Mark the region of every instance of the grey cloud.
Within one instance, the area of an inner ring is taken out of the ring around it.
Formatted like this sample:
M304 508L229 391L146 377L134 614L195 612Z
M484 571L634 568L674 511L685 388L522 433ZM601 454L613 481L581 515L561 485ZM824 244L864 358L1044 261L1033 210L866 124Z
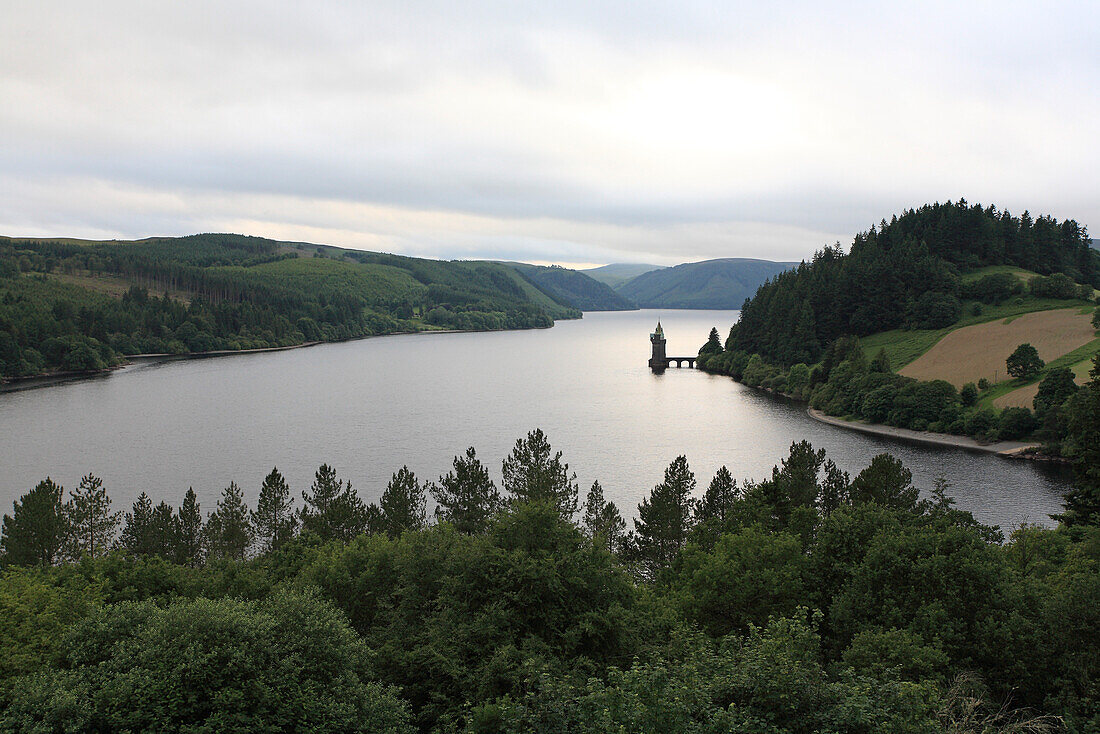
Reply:
M770 224L776 243L799 230L783 258L850 235L909 206L956 197L1083 220L1100 221L1100 187L1092 174L1100 162L1094 134L1100 66L1094 44L1098 11L1090 4L966 6L942 3L906 7L867 3L825 8L818 3L732 5L712 2L370 2L69 3L44 1L7 8L0 42L0 169L4 174L0 229L62 235L76 228L127 236L194 231L215 222L241 221L271 232L311 227L356 245L380 239L418 254L597 260L644 256L693 259L754 244L731 233ZM401 234L384 233L381 221L365 216L326 228L306 211L311 200L319 212L330 202L487 218L514 232L441 231L409 222ZM181 200L180 206L102 204L76 187L60 198L43 192L76 180ZM255 205L266 198L291 197L304 207L283 222ZM220 198L243 208L235 213L201 210Z

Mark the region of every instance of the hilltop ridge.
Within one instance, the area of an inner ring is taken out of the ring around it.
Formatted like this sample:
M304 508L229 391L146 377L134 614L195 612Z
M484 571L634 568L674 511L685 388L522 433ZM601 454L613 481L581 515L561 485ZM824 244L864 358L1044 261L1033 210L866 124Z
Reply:
M796 266L794 262L778 262L748 258L721 258L683 264L642 273L617 287L618 292L644 308L729 309L740 309L745 299L753 296L759 286L775 275Z

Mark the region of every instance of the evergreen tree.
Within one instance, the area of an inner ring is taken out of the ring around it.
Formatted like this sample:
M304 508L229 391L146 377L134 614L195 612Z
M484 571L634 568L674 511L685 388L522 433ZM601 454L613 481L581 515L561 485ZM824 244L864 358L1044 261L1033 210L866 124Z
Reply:
M485 466L477 459L474 447L469 447L464 457L454 456L452 471L440 477L438 484L432 484L429 489L437 505L435 513L440 520L451 523L459 533L476 534L483 532L501 506L501 497Z
M691 496L696 486L694 474L690 470L685 456L678 456L665 471L663 482L654 487L649 498L643 499L639 506L632 546L632 554L638 563L641 575L650 581L658 579L663 572L670 568L677 555L684 546L692 526L694 502Z
M364 532L367 528L369 517L367 507L354 491L351 484L338 479L334 468L323 464L316 473L311 492L303 491L304 507L300 510L302 531L313 533L325 541L335 539L346 541Z
M3 552L4 562L19 565L52 565L59 560L62 545L66 536L66 520L61 499L64 489L47 478L13 503L13 514L3 516L0 534L0 548Z
M850 478L847 472L840 470L831 459L824 462L824 478L820 484L818 496L818 507L822 515L827 516L840 507L850 503Z
M701 523L711 521L721 522L725 520L739 498L739 491L736 483L726 466L722 466L718 470L700 502L696 504L694 523Z
M274 468L262 483L256 509L251 515L252 524L257 540L261 543L263 552L275 550L293 537L297 529L298 519L292 507L293 501L288 485L278 469Z
M203 560L203 525L200 506L193 488L189 487L179 511L175 530L174 545L174 556L176 563L193 567L198 566Z
M102 480L88 473L83 477L77 489L71 493L64 506L65 518L68 532L65 545L66 556L71 559L78 560L85 555L95 557L102 555L110 549L121 521L122 512L111 512L111 501L104 488Z
M562 452L551 455L552 449L541 429L534 429L523 439L517 440L511 455L503 461L503 485L514 503L546 503L555 507L563 520L571 521L578 508L578 490L575 473L570 475L568 464L561 461Z
M867 502L874 502L883 506L910 511L914 511L917 506L919 495L918 489L912 486L912 474L900 460L889 454L879 454L873 458L871 464L859 473L850 485L849 492L852 503Z
M708 341L704 345L699 351L699 355L718 354L723 351L722 341L716 328L712 327L708 337Z
M363 528L362 532L368 535L373 535L384 534L386 531L385 515L377 503L372 502L366 505L363 514Z
M1039 384L1037 393L1033 400L1033 406L1037 417L1041 418L1050 410L1060 407L1078 390L1074 377L1074 373L1068 368L1057 368L1051 370Z
M172 506L163 501L154 506L150 520L150 543L153 554L169 559L174 558L175 548L175 540L178 534L178 519L175 515Z
M155 553L158 545L153 524L153 506L150 499L146 493L142 492L134 503L131 512L126 513L124 525L119 541L119 547L132 553L140 555L151 555Z
M223 491L222 498L218 501L215 511L211 513L206 522L204 536L208 557L219 557L240 560L245 558L252 539L252 530L249 518L249 511L243 499L242 489L232 481Z
M592 486L587 495L582 524L588 535L594 543L604 546L608 551L613 553L619 549L625 532L625 523L621 516L617 507L613 502L605 500L602 487L598 481L594 481Z
M825 450L815 450L807 440L792 443L788 457L781 462L781 467L773 467L772 476L754 487L754 498L770 510L772 520L778 528L787 528L791 522L793 509L798 508L812 508L818 505L820 489L818 478L825 461Z
M424 488L407 466L403 466L398 472L393 475L382 495L379 503L382 514L385 531L392 537L396 537L406 530L420 530L426 525L426 500Z
M1055 518L1068 525L1100 525L1100 354L1093 358L1090 381L1076 391L1066 404L1067 433L1064 445L1064 453L1073 459L1076 476L1075 487L1065 496L1065 512Z

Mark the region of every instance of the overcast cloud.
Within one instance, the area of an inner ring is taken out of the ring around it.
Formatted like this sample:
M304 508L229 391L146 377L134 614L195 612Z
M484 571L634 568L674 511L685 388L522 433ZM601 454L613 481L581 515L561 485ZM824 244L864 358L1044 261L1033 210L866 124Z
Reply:
M1077 220L1100 232L1100 14L1095 3L849 3L826 10L823 3L557 2L18 2L0 0L0 233L18 236L136 237L226 231L444 258L498 258L575 264L638 261L666 264L724 256L799 259L912 205L957 198Z

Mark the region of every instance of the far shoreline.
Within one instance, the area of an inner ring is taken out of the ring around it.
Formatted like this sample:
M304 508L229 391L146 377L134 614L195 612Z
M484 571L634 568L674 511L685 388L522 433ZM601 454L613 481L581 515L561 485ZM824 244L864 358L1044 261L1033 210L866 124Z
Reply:
M532 330L553 328L556 320L550 326L509 329L431 329L374 334L327 341L312 341L293 345L235 350L220 350L174 354L170 353L149 353L125 355L122 363L99 370L58 372L10 378L0 382L0 394L13 393L56 386L73 382L109 376L113 372L119 371L138 363L154 363L206 359L240 355L287 351L328 344L337 344L376 338L433 334L483 333Z

